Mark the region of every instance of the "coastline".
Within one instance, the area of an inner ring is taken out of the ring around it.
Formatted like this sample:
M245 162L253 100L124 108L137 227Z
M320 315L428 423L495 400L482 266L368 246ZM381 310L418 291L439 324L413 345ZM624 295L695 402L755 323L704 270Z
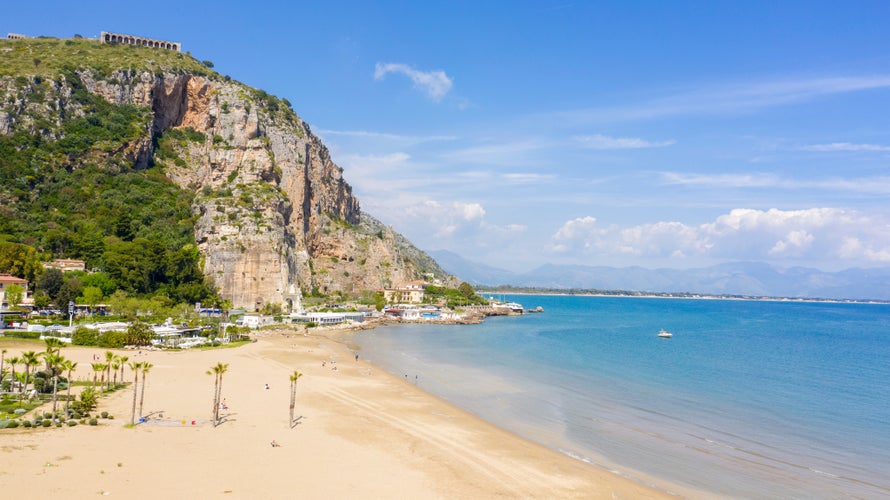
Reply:
M239 348L176 352L144 351L141 358L133 351L115 351L154 364L146 392L147 423L127 429L133 390L126 388L100 401L100 409L116 416L96 427L2 430L5 467L0 473L10 493L81 497L94 494L146 498L165 493L174 497L224 495L240 498L337 497L488 498L492 497L569 498L668 498L671 494L537 444L497 427L361 359L355 362L349 341L350 329L321 329L305 335L288 329L259 330L256 342ZM223 380L223 394L230 408L217 429L208 424L212 379L203 373L217 361L231 365ZM79 362L74 379L89 379L89 360L104 349L64 347L62 355ZM298 425L288 429L286 408L289 396L287 377L296 369L303 373L297 388ZM38 350L43 344L2 340L8 356L23 350ZM283 445L279 448L269 447L271 439Z

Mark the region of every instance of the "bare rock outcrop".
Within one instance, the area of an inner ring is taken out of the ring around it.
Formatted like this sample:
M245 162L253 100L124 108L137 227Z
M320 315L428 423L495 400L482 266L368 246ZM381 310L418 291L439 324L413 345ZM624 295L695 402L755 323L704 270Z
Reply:
M390 229L361 213L359 202L324 145L290 108L288 102L233 81L186 74L159 74L118 71L109 78L97 78L86 69L77 73L86 89L116 104L131 104L151 109L151 121L143 138L128 145L125 155L138 169L156 163L178 186L195 192L196 241L203 256L205 276L213 280L221 296L236 306L255 311L270 303L297 307L301 292L352 294L396 285L431 274L445 274L435 262Z

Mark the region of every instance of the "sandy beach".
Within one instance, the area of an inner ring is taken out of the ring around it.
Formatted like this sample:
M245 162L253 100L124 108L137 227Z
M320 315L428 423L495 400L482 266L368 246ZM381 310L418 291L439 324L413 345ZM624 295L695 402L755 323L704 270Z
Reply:
M128 429L133 390L128 388L100 400L99 411L108 411L116 417L93 427L0 430L1 478L5 495L44 498L110 496L122 498L487 498L662 498L668 494L571 458L507 432L437 398L359 358L332 333L298 334L288 330L260 331L255 342L239 348L198 351L118 351L131 360L153 362L145 395L147 422ZM223 423L215 429L210 423L214 379L205 372L218 362L229 364L221 389L229 410L222 410ZM62 355L79 363L75 379L91 380L90 364L95 353L104 357L104 348L63 347ZM298 381L296 411L298 425L289 427L289 377L295 369L304 374ZM7 358L28 350L43 350L43 344L0 339ZM125 379L133 380L128 368Z

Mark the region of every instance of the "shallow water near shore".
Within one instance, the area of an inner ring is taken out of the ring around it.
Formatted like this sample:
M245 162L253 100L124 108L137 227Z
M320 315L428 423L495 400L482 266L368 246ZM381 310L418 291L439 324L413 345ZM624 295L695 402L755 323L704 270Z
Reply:
M805 498L849 496L871 498L890 496L890 349L890 305L566 296L505 296L530 308L543 306L544 314L489 318L481 325L398 325L363 331L353 337L365 359L495 424L576 457L671 490L670 484L709 493L748 498L781 497ZM673 339L657 338L660 327L673 332Z

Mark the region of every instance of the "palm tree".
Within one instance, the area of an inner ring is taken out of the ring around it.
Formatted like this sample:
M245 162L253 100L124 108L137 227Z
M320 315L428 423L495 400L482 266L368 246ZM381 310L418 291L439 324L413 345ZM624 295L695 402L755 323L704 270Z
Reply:
M108 366L108 364L104 363L99 363L98 366L100 368L101 378L100 386L105 386L106 384L106 379L105 379Z
M104 366L100 363L92 363L91 368L93 372L93 384L92 386L94 390L95 388L99 372L104 371Z
M38 364L40 355L34 351L30 351L22 353L21 363L25 365L25 381L24 385L21 389L21 393L24 394L30 379L30 367Z
M110 390L111 376L111 372L110 372L112 364L114 360L115 356L114 352L110 351L106 351L105 355L106 359L107 382L108 382L107 390Z
M111 371L112 369L114 379L113 386L116 390L117 386L117 378L118 370L121 366L121 359L119 356L115 356L111 364Z
M53 378L53 408L52 413L54 422L56 418L57 404L57 397L58 375L62 367L66 360L64 357L56 353L45 355L46 361L50 368Z
M144 395L147 377L147 375L150 371L153 366L153 364L146 362L142 362L142 368L141 366L142 376L142 387L139 406L139 413L140 419L143 415L143 411Z
M293 429L294 423L294 419L295 399L297 383L298 379L303 375L301 373L295 370L291 376L290 374L290 385L291 393L290 398L289 415L290 419L289 424Z
M5 360L5 355L8 351L4 348L5 349L0 350L0 382L2 382L4 370Z
M45 339L44 340L46 347L44 354L44 356L55 353L59 354L63 345L59 339L50 337ZM49 370L50 366L48 360L44 369Z
M212 412L212 417L214 428L219 424L219 406L221 398L222 376L228 369L228 364L218 363L205 373L209 375L214 375L214 392Z
M121 356L120 355L119 360L121 364L120 368L121 374L121 380L123 384L124 382L124 373L125 363L127 363L129 359L128 356Z
M130 424L134 426L135 422L136 404L138 384L138 379L139 373L142 367L142 363L135 361L129 363L129 367L134 374L133 393L132 407L131 412L131 419Z
M63 366L63 370L67 372L67 380L68 378L65 410L66 415L68 414L70 398L70 391L72 383L71 376L72 378L72 373L77 367L78 363L71 360L66 360Z
M21 363L21 359L18 357L13 357L8 359L8 361L11 366L11 372L12 378L10 388L10 392L14 392L14 385L16 378L15 365Z

